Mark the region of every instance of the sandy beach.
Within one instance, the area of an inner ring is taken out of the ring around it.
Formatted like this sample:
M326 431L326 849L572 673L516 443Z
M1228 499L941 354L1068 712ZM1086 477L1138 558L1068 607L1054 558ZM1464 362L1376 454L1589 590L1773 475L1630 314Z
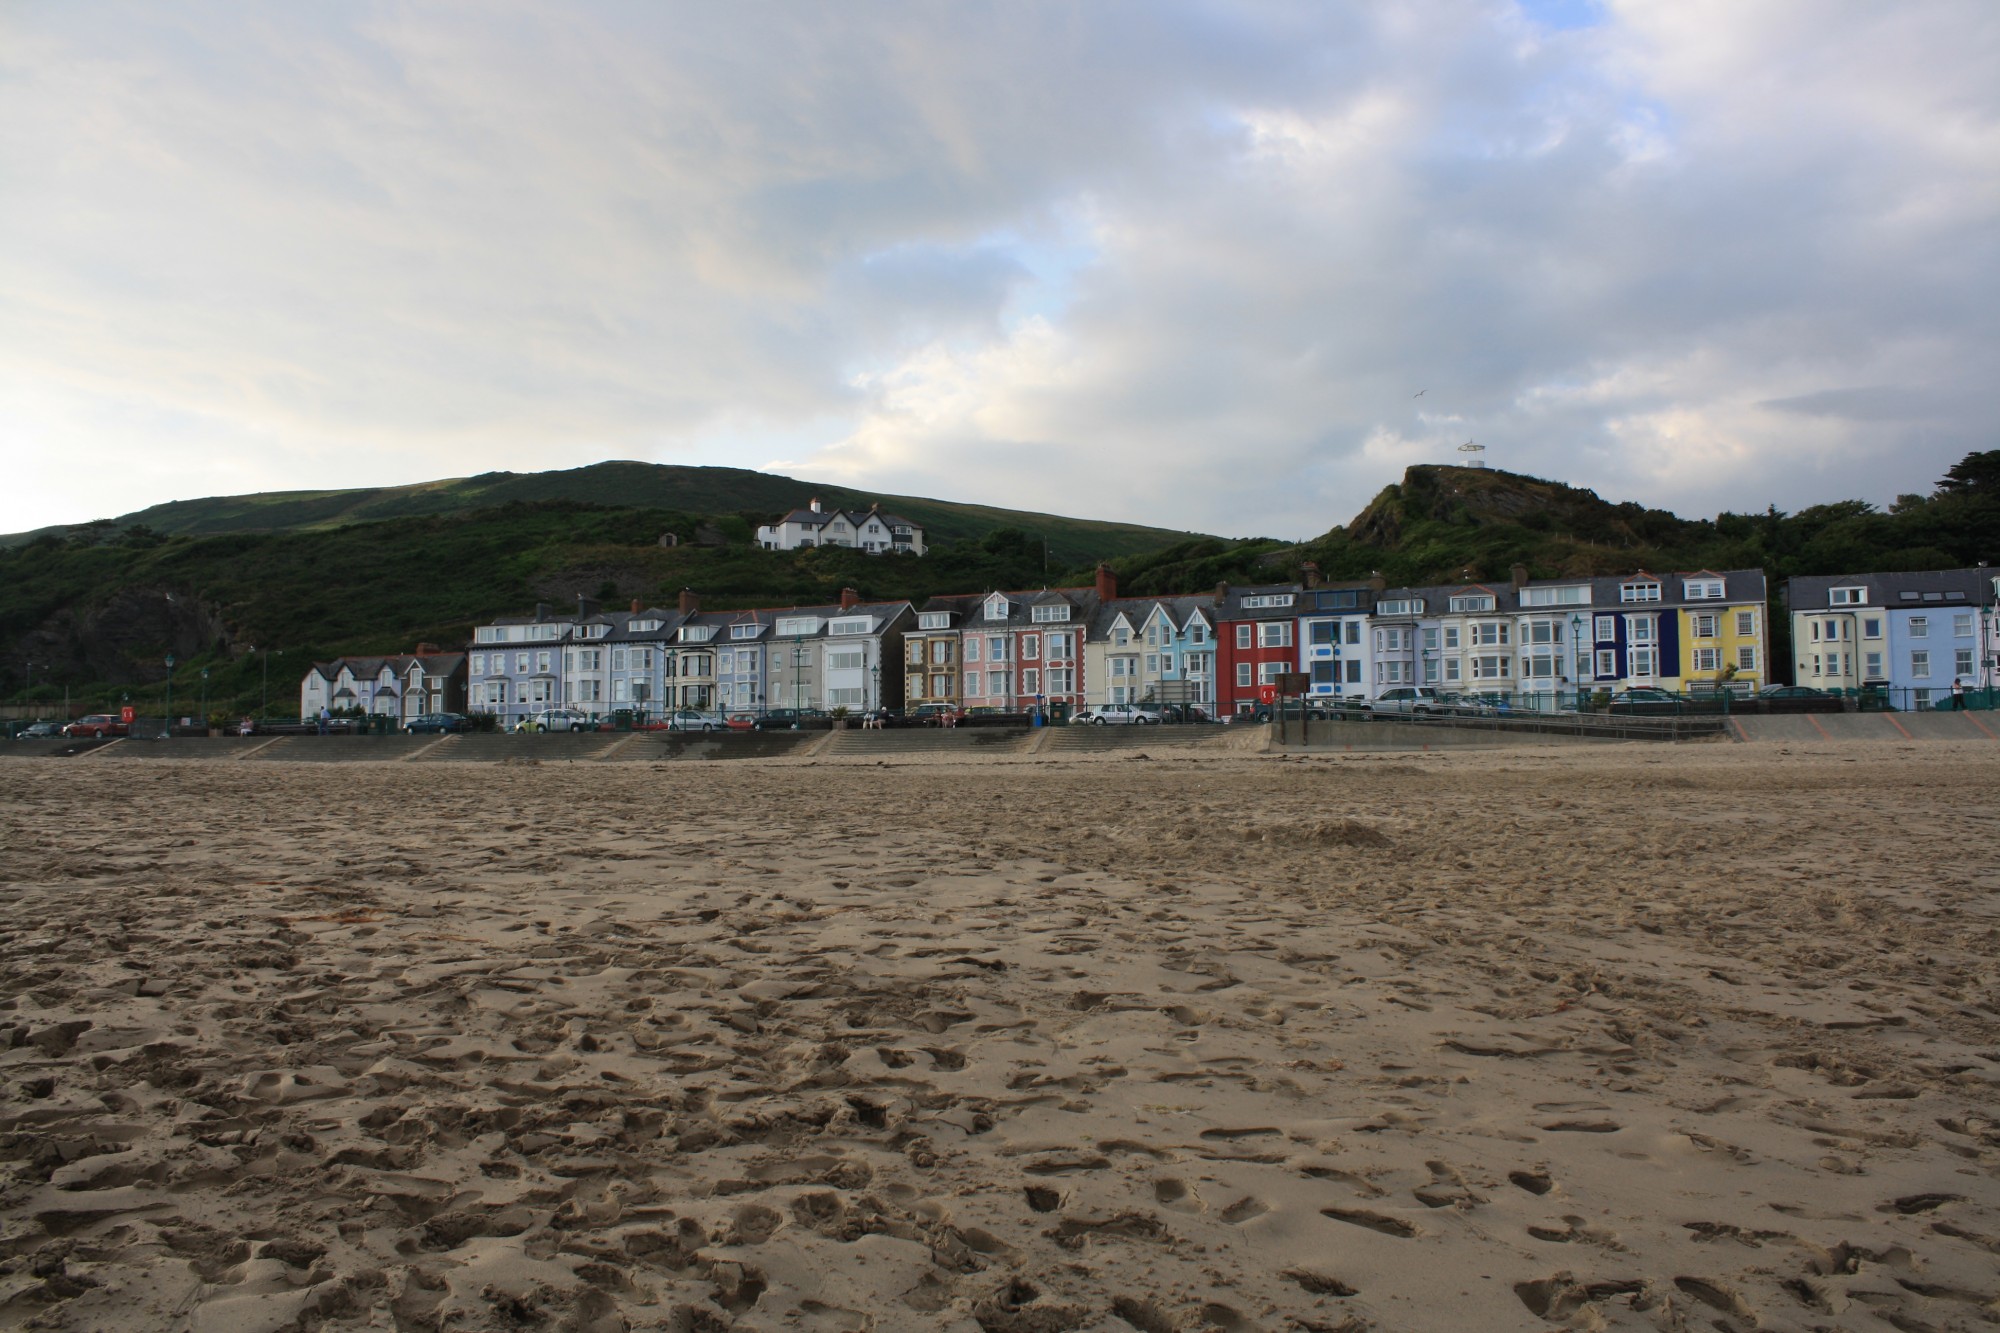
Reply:
M0 1326L60 1329L986 1330L1977 1329L2000 1323L1999 746L1714 744L1303 757L1168 756L1006 761L452 765L0 760L0 1158Z

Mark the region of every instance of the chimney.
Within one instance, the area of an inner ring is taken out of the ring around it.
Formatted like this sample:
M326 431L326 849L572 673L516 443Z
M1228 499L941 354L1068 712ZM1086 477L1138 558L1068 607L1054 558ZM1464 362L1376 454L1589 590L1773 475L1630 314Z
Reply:
M1322 573L1316 563L1306 561L1302 566L1303 581L1307 589L1316 589L1319 585Z
M587 617L590 613L588 609L589 601L583 594L578 594L577 599L577 618L580 619Z
M642 608L640 600L634 597L630 604L630 610L631 614L635 615L639 614Z
M821 503L819 497L813 497L809 503L809 507L810 511L816 514L822 512Z
M1226 600L1229 595L1230 586L1226 581L1217 583L1214 593L1214 595L1218 601Z
M1511 567L1511 576L1514 589L1518 592L1529 580L1528 568L1522 564L1516 564Z
M857 604L859 600L858 592L851 587L842 589L840 595L840 606L842 610L849 610Z
M1378 571L1372 573L1368 583L1370 590L1379 595L1386 590L1386 580Z
M679 593L678 608L681 615L692 615L698 612L700 608L700 600L699 595L690 589L684 587Z
M440 652L436 644L419 642L416 646L415 655L420 657L434 655Z
M1109 601L1117 599L1117 576L1108 563L1100 562L1096 569L1095 582L1095 590L1100 601Z

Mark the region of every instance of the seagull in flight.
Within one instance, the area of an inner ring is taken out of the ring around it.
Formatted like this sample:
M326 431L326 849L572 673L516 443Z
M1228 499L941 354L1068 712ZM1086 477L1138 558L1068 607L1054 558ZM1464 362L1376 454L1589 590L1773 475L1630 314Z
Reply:
M1413 394L1413 398L1423 397L1427 393L1427 389L1418 391L1416 394Z

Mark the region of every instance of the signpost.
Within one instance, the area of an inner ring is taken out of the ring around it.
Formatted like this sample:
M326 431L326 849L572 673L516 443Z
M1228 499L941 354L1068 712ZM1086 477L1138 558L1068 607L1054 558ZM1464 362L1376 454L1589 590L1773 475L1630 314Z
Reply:
M1284 701L1295 698L1300 701L1300 742L1303 746L1308 741L1306 712L1304 698L1310 688L1310 675L1300 672L1285 672L1278 675L1274 685L1266 688L1273 689L1279 697L1278 711L1281 744L1285 744L1286 730Z

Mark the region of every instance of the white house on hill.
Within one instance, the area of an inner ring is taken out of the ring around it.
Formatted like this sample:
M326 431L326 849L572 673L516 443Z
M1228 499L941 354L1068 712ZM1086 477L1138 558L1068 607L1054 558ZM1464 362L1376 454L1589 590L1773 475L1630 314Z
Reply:
M872 505L867 511L825 510L816 497L807 508L791 511L775 525L760 526L757 531L758 545L767 550L790 550L821 546L840 546L860 549L871 553L924 554L923 529L910 520L881 512L879 505Z

